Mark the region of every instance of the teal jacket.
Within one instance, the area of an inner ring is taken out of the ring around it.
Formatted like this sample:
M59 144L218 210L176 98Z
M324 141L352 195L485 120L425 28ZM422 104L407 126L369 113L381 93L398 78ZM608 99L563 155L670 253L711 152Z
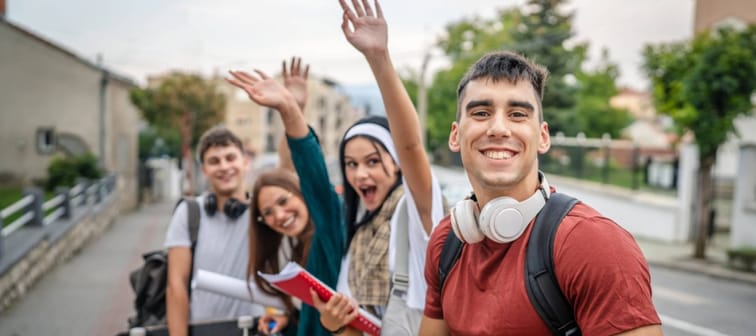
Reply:
M346 235L343 223L342 206L341 201L329 179L324 157L317 139L311 129L308 135L301 139L287 138L293 162L300 180L300 186L309 212L315 226L315 232L306 263L305 269L330 287L336 289L342 258L346 250ZM319 312L307 304L303 304L300 314L297 335L331 335L321 326Z

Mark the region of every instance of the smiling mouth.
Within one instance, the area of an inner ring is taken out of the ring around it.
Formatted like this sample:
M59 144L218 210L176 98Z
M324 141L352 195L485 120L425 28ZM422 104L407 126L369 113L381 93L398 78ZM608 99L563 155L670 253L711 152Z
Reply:
M293 224L295 220L295 216L290 216L286 221L281 224L281 226L283 229L287 229L289 227Z
M482 154L491 159L496 160L506 160L511 158L516 154L513 152L504 150L500 151L488 150L483 152L482 153Z
M371 186L369 187L365 187L359 188L360 191L362 195L365 200L372 200L376 193L377 188L375 186Z

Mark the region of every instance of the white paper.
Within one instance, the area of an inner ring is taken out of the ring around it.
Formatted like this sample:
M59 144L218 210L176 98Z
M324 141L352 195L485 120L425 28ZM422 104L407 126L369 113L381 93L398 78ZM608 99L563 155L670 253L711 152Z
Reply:
M285 266L279 273L275 274L271 274L265 273L258 271L258 275L270 283L273 284L277 282L288 280L293 278L297 275L304 270L300 265L294 262L288 262Z
M245 281L217 273L204 270L198 269L193 281L193 289L206 291L262 305L268 307L272 307L280 309L286 309L281 299L277 297L264 292L258 287L254 281L249 281L249 289Z

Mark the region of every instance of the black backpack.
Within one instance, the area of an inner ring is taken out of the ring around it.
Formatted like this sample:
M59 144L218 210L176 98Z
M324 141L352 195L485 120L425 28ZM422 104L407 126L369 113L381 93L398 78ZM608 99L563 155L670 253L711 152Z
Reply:
M135 295L134 304L136 314L128 319L129 328L159 325L165 324L166 307L165 302L168 270L166 250L157 250L143 254L144 263L141 267L131 272L129 277L130 283ZM176 208L182 202L186 202L188 209L188 225L190 234L192 258L192 269L194 260L194 252L199 228L200 210L196 199L183 198L177 203ZM188 286L190 294L191 290Z
M542 319L555 335L565 335L574 336L581 335L570 304L565 297L560 288L554 272L553 259L553 246L557 229L566 215L579 200L561 193L552 193L549 199L537 217L526 247L526 260L525 279L526 289L532 305ZM439 262L439 284L442 292L447 277L461 254L464 243L457 238L453 230L450 230L443 245Z

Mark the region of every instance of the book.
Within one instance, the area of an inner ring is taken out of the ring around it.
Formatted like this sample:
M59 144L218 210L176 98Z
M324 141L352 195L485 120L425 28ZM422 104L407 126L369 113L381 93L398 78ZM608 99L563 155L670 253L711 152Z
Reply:
M335 291L315 277L296 263L290 262L277 274L269 274L258 272L261 277L280 290L312 306L313 302L310 292L310 288L314 289L322 301L327 302L335 293ZM349 325L370 335L380 335L381 325L381 321L374 315L360 308L358 316Z
M200 269L198 269L192 282L192 289L205 291L258 304L263 306L281 309L285 309L285 306L281 299L273 295L263 292L254 281L247 282L243 280L220 274Z

